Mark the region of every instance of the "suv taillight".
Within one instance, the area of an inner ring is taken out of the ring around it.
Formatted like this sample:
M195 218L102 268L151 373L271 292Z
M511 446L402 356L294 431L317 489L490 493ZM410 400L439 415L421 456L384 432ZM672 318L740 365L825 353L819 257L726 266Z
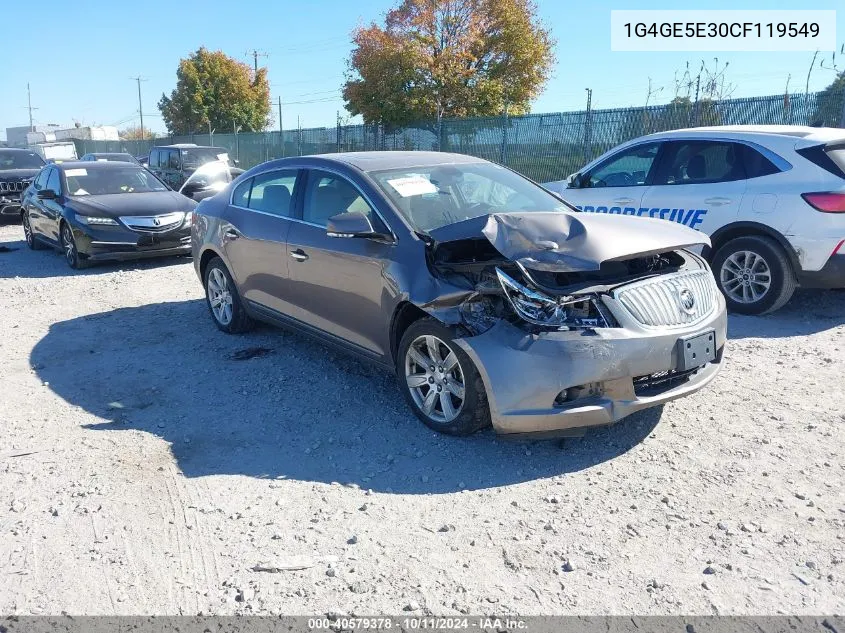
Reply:
M817 210L828 213L845 213L845 193L827 192L819 192L815 193L808 193L802 194L802 198L809 204Z

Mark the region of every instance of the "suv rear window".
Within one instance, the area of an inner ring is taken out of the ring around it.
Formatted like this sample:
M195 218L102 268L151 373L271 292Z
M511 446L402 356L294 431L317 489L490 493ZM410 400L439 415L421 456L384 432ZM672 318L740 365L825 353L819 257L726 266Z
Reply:
M220 160L228 162L229 158L226 150L222 148L190 148L181 150L183 166L186 169L195 169L207 163Z
M845 142L839 142L826 146L821 144L795 150L800 155L810 161L819 167L841 178L845 178Z

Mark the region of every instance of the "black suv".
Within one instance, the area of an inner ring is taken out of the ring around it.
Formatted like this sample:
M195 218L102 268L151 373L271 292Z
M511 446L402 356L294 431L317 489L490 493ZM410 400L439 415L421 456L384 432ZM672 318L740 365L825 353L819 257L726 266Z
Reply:
M182 185L197 168L209 162L221 160L226 161L235 170L234 163L229 157L227 149L218 147L200 146L192 144L175 144L173 145L153 147L150 151L147 167L151 171L175 190L179 190ZM242 173L241 169L237 169L237 173Z
M43 158L32 150L11 148L0 148L0 217L20 217L20 204L21 194L45 164Z

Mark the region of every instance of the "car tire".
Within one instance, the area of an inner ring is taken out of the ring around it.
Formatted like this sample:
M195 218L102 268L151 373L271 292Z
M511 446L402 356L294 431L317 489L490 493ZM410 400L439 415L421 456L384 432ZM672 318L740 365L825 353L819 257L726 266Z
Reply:
M206 302L214 322L218 329L229 334L243 333L254 327L254 322L246 312L234 282L222 258L216 257L207 264L204 275L204 285L206 297Z
M793 294L797 285L795 274L786 252L776 240L765 236L753 235L733 239L718 249L712 260L712 268L717 284L725 297L727 307L731 312L750 315L760 315L776 311L785 305Z
M458 436L466 436L490 425L490 415L487 396L482 379L473 361L454 341L454 331L433 318L423 318L412 323L405 331L398 346L396 361L396 371L402 392L415 414L426 426L440 433ZM428 344L430 340L434 345L434 353Z
M32 250L41 250L45 247L33 234L29 218L28 212L24 211L21 215L21 220L27 246Z
M73 269L78 270L83 269L88 267L88 261L81 257L78 251L71 227L67 222L60 223L60 245L61 251L68 265Z

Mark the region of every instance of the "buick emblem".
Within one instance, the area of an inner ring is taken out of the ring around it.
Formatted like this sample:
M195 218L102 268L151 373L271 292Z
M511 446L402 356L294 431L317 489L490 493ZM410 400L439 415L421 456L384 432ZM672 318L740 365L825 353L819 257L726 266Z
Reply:
M687 288L681 288L678 293L682 310L688 315L692 315L695 310L695 298L691 290Z
M160 226L161 224L161 220L158 218L154 218L153 220L153 224L156 226Z

